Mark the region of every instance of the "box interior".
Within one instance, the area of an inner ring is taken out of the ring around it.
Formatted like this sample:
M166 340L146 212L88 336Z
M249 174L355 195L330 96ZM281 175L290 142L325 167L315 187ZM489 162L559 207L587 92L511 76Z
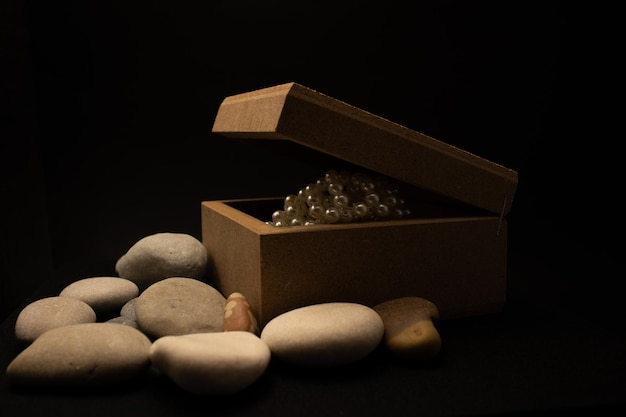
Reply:
M412 214L405 220L416 219L426 219L449 218L487 216L493 217L493 214L478 209L441 205L413 199L414 200L406 200L406 206L410 208ZM264 199L241 200L225 202L225 204L238 210L263 222L270 221L274 211L282 209L284 200L283 198L268 198ZM384 220L378 220L377 222L386 221Z

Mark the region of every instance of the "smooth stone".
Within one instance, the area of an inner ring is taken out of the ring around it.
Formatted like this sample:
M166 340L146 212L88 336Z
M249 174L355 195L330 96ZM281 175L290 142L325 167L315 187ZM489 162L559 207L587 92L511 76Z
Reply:
M265 371L271 359L271 353L269 347L257 336L247 331L233 331L214 333L202 333L177 336L167 336L156 340L150 350L150 360L154 366L178 385L185 390L195 394L206 395L219 395L230 394L242 390L256 382Z
M440 351L442 343L441 338L434 324L439 318L439 311L433 302L420 297L408 296L389 300L372 307L381 316L385 329L384 344L388 351L400 358L408 360L422 360L429 359L437 355Z
M85 323L92 323L96 321L97 317L95 311L86 303L78 299L57 296L40 299L29 304L21 310L16 320L15 327L15 335L17 339L23 342L31 343L45 332L55 328L76 324Z
M142 292L135 303L135 309L136 319L140 329L151 336L158 337L173 335L181 335L193 333L223 332L225 297L213 287L201 281L195 279L182 277L172 277L160 281L152 285Z
M143 238L138 241L123 255L116 261L115 270L119 276L135 282L141 290L160 280L171 277L183 277L201 279L205 277L207 269L208 254L202 242L190 235L182 233L157 233Z
M110 323L87 323L66 326L53 329L43 334L13 359L6 372L11 382L17 385L34 386L84 386L110 384L129 380L148 368L150 364L149 356L151 341L141 332L128 326Z
M343 302L331 302L298 308L284 313L270 320L262 330L261 339L269 346L273 356L289 363L306 366L333 366L353 363L370 354L381 342L384 332L383 324L379 315L369 307L360 304Z
M259 326L251 307L245 297L240 292L234 292L227 297L224 309L224 320L223 331L236 331L238 330L250 332L258 336L259 331Z
M59 295L63 297L69 297L79 299L83 301L92 307L98 316L105 315L118 312L123 305L130 300L138 296L139 292L138 286L133 281L118 277L92 277L75 281L64 288Z

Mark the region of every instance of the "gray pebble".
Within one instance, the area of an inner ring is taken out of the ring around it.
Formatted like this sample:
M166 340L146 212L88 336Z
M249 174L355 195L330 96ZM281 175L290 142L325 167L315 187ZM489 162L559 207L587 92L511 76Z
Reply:
M78 386L101 385L126 381L138 375L150 366L149 353L151 342L143 333L128 326L110 323L88 323L60 327L44 333L13 359L7 368L6 373L12 384L30 386Z
M119 311L122 306L131 299L138 296L139 290L136 284L129 280L117 277L93 277L79 280L72 283L67 286L60 292L60 296L79 299L90 305L94 310L98 316L114 313Z
M108 323L116 323L126 325L132 327L136 329L140 329L135 319L127 316L119 316L113 318L106 321Z
M45 332L55 328L74 324L85 323L92 323L96 321L96 314L92 308L86 303L78 299L56 296L41 299L29 304L21 310L17 318L15 326L15 334L17 339L23 342L31 343Z
M135 309L135 305L138 298L139 297L135 297L127 302L123 305L120 311L120 315L126 317L130 317L134 319L136 316Z
M223 395L239 391L253 384L265 371L270 361L271 355L269 348L258 336L246 331L231 331L230 332L204 333L162 337L154 342L150 351L150 358L153 365L184 389L195 394L206 395Z
M160 280L171 277L185 277L199 279L204 279L207 270L208 254L202 242L190 235L182 233L157 233L143 238L138 241L122 256L118 259L115 268L119 276L135 282L141 290Z
M204 282L194 279L182 277L172 277L160 281L152 285L142 292L135 304L136 319L140 329L151 336L157 337L195 333L223 331L225 297L217 290Z
M283 313L269 321L262 331L261 338L270 348L272 355L289 363L306 366L331 366L348 364L360 360L372 352L381 342L384 332L383 320L374 310L361 304L341 302L332 302L303 307Z

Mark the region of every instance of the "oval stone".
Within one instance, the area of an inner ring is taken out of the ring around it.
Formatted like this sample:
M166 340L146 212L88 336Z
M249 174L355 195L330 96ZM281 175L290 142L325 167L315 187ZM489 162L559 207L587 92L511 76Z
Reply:
M92 277L75 281L64 288L59 295L63 297L69 297L79 299L91 306L98 316L105 315L118 312L125 303L138 296L139 292L138 286L130 280L118 277Z
M199 279L204 279L207 270L208 254L202 242L190 235L182 233L157 233L143 238L138 241L116 262L115 269L119 276L135 282L141 290L160 280L171 277L185 277Z
M97 317L93 309L87 304L79 299L56 296L40 299L29 304L21 310L17 318L15 326L15 334L17 339L23 342L31 343L41 335L49 330L60 327L75 324L96 322Z
M181 335L193 333L218 332L223 331L225 297L213 287L199 280L182 277L172 277L157 282L142 292L135 303L135 309L136 319L140 329L150 335L157 337L172 335Z
M153 344L150 351L150 359L153 365L176 383L180 387L194 394L209 395L222 395L237 392L253 384L265 371L270 361L271 353L268 347L258 336L246 331L233 331L229 332L188 334L180 336L169 336L158 339Z
M257 335L259 331L258 323L246 298L240 292L231 293L226 300L224 310L224 322L223 331L234 331L239 330L251 332Z
M150 366L149 355L151 342L143 333L131 327L119 324L107 323L87 323L66 326L53 329L43 334L12 360L7 369L7 375L14 384L30 386L77 386L100 385L125 381L138 375Z
M342 365L358 361L372 352L381 342L384 332L382 320L374 310L361 304L341 302L332 302L303 307L286 312L270 320L262 330L261 338L269 347L273 356L290 363L306 366L329 366Z

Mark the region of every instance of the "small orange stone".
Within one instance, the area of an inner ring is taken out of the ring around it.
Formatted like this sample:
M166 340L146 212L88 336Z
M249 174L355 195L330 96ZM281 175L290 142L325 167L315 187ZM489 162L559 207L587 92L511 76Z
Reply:
M259 329L257 321L248 302L242 294L238 292L234 292L227 297L224 309L224 320L223 331L247 331L252 333L258 335Z

